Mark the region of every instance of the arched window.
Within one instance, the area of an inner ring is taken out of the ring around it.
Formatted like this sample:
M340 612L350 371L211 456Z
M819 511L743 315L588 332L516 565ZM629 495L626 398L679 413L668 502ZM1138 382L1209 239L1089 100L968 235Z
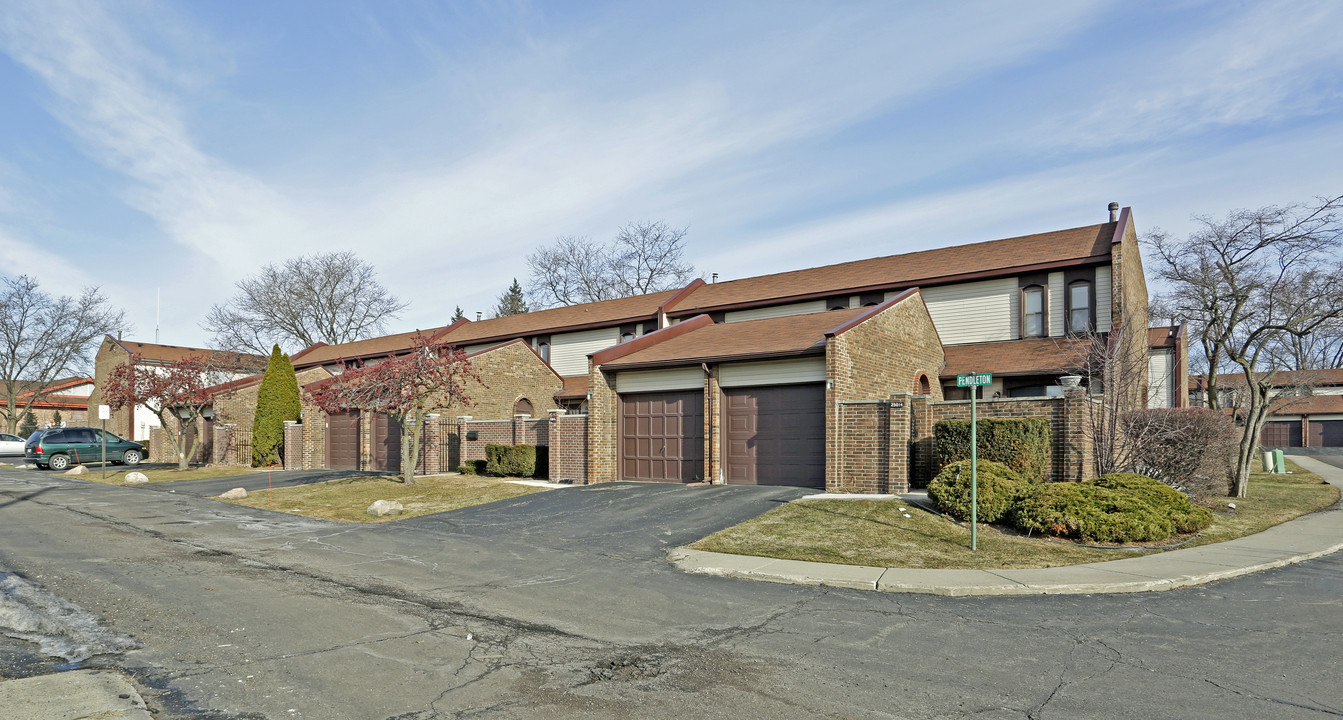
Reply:
M1045 314L1045 292L1043 287L1039 285L1032 285L1022 289L1022 318L1021 337L1041 337L1047 335L1047 330Z
M1093 287L1091 281L1075 281L1069 285L1066 298L1067 302L1068 333L1081 333L1090 332L1093 328L1094 304Z
M515 403L514 414L517 415L525 415L529 417L533 416L533 404L526 398L521 398Z
M916 393L922 395L931 395L931 388L930 381L927 375L921 373L918 378L916 385Z

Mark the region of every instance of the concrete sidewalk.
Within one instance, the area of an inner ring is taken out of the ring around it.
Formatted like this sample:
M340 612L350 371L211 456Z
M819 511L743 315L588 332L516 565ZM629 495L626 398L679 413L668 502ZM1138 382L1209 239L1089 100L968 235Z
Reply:
M1343 550L1343 510L1337 505L1328 510L1313 513L1257 534L1210 545L1174 550L1141 557L1055 568L1008 570L944 570L871 567L744 556L677 548L669 553L670 560L683 571L776 582L952 596L1111 593L1158 591L1204 584L1299 562ZM1294 456L1293 461L1343 489L1343 471L1313 458Z
M0 711L6 720L85 720L91 718L110 720L152 720L153 716L147 709L145 702L130 683L116 673L85 670L65 672L22 679L0 681Z

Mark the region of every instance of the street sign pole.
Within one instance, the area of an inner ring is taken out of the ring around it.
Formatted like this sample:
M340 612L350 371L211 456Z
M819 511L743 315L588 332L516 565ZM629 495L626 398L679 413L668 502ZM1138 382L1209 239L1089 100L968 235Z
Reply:
M957 386L970 388L971 410L970 451L971 459L971 540L972 551L977 551L977 398L980 387L992 384L992 373L969 373L957 376Z
M101 458L102 462L101 469L101 477L106 480L106 469L107 465L106 448L106 422L110 415L110 407L106 405L99 405L98 412L101 423L102 433L100 437L101 443Z

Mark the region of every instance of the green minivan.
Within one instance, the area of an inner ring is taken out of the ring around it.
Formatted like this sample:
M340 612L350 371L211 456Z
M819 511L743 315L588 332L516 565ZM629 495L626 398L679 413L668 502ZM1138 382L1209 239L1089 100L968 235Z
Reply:
M36 432L30 437L25 445L25 459L41 468L62 471L74 464L101 461L104 438L106 442L106 458L113 464L137 465L146 455L146 448L142 444L126 440L100 429L84 427L64 427L47 429Z

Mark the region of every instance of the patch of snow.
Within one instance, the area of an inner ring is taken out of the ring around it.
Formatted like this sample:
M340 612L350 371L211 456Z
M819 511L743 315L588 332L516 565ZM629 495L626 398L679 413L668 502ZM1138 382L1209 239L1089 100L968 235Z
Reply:
M38 644L43 654L64 659L71 663L78 663L96 655L119 653L141 646L133 637L105 628L93 614L12 573L0 572L0 631L11 637Z

